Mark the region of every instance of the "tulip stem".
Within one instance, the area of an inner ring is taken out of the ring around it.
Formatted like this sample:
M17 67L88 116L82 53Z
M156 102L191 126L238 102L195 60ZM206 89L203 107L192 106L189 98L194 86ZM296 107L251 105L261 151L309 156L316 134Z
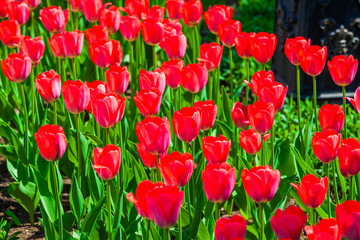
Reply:
M311 207L310 214L311 225L316 225L316 211L313 207L312 209Z
M104 67L102 70L101 68L101 80L104 82L106 82L106 75Z
M61 79L62 85L66 80L66 76L65 63L65 59L59 61L61 61L61 66L62 64L61 69L62 67L61 72Z
M331 218L331 201L330 186L328 186L327 193L327 197L328 213L328 217ZM329 179L330 179L329 172L329 164L326 164L324 165L325 169L325 173L328 178Z
M229 66L230 72L229 76L230 86L230 93L231 101L235 100L234 99L234 95L233 82L233 66L232 68L233 63L232 52L232 48L228 48L229 52Z
M271 154L270 165L274 170L274 149L275 145L274 147L275 141L275 122L274 120L273 126L271 128Z
M131 97L132 99L135 95L136 89L135 75L134 66L134 50L133 41L131 41L130 44L130 75L131 79L130 81Z
M360 189L360 174L359 172L356 176L357 186L358 191L357 195L357 199L359 202L360 196L360 191L359 193Z
M318 126L317 109L317 97L316 82L316 78L314 75L313 80L313 109L315 116L314 120L316 123L316 131L318 131Z
M182 233L181 218L181 206L180 209L178 219L178 240L182 240Z
M113 142L115 145L117 141L116 128L116 124L113 129L113 136L114 134L113 138Z
M246 68L247 74L247 78L246 80L250 82L250 64L249 59L244 60L246 61ZM249 92L249 87L246 83L246 93L245 100L244 104L246 105L248 104Z
M147 225L146 240L150 240L150 224L151 224L150 220L145 220Z
M346 94L346 87L344 86L342 86L343 98L343 103L344 119L344 135L346 140L347 136L347 121L346 116L347 114L346 111L347 113L346 108L346 98L345 100Z
M33 133L35 133L36 127L36 100L35 95L36 97L35 87L34 80L35 82L34 73L34 69L32 69L30 74L31 78L30 84L31 92L31 103L32 109L31 120L33 124Z
M186 195L188 210L190 222L192 221L191 208L190 192L190 185L189 183L185 185L186 191Z
M337 187L336 172L336 163L334 160L332 163L333 180L333 186L335 194L336 202L337 203L341 202L339 201L339 197Z
M53 161L51 161L51 171L53 179L54 189L54 194L56 211L58 216L58 224L59 238L62 239L63 239L63 227L62 218L61 203L61 199L59 193L59 185L57 180L58 180L56 172L55 162Z
M111 234L112 230L111 221L111 194L110 190L111 192L110 185L110 180L107 180L107 203L108 219L108 239L111 240Z
M20 91L23 107L23 114L25 121L24 138L25 154L26 158L25 162L27 166L28 163L28 151L29 147L28 130L28 115L26 102L24 86L25 84L25 82L21 83L20 84Z
M349 195L349 199L347 200L353 200L354 199L353 196L353 188L354 182L353 178L355 177L351 176L350 179L350 184Z
M265 164L265 150L264 137L262 133L261 135L261 153L260 166L264 166Z
M169 228L165 228L164 230L163 228L163 240L170 240L169 235Z
M109 128L106 128L106 145L110 144L109 132Z
M296 66L297 78L297 102L298 118L298 123L300 134L300 141L302 144L303 140L302 138L301 121L301 109L300 105L301 101L301 97L300 82L300 66L298 65Z
M259 203L259 215L260 227L259 231L261 232L259 234L260 238L258 239L263 240L264 238L264 211L263 213L264 209L264 203Z
M54 104L54 111L53 109L54 113L54 124L57 125L57 105L55 100L53 104Z
M220 210L221 212L220 207L220 203L215 203L215 211L214 216L215 214L214 218L215 216L215 220L216 222L219 218L220 220L220 214L221 216Z
M78 114L76 114L77 121L76 121L77 139L77 149L78 167L78 176L80 187L80 189L84 189L81 187L83 187L82 183L83 179L82 177L83 173L83 162L81 154L80 136L80 115Z
M153 63L154 69L153 69L154 71L157 67L157 59L155 46L157 45L153 45L152 47L153 59Z
M76 67L75 58L73 58L72 61L73 75L73 80L76 81Z

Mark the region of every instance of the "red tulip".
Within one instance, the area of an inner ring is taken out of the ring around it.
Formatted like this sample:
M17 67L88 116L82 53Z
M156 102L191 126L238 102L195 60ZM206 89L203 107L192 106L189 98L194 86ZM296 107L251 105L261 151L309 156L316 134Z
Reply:
M338 155L340 171L343 176L348 178L353 176L360 172L360 167L360 144L357 140L353 138L348 138L350 139L343 139L341 142L341 147L339 148Z
M224 202L229 198L232 192L235 185L236 177L235 169L231 167L228 163L224 162L223 163L207 164L202 172L202 178L204 190L207 197L209 201L216 203Z
M182 30L182 26L179 20L170 20L166 18L167 19L163 19L162 22L164 26L164 36L168 35L169 34L173 34L175 33L176 35L180 34Z
M5 76L11 81L16 83L25 81L26 79L29 75L31 71L32 67L31 63L31 59L26 55L15 53L10 53L5 60L1 60L1 67Z
M107 145L103 148L97 147L93 149L93 164L92 166L100 177L105 180L109 180L115 177L118 173L121 164L121 160L122 156L120 147L118 147L115 145Z
M353 81L357 71L358 65L358 60L356 59L351 55L350 54L348 58L344 55L341 55L333 57L331 61L328 61L328 67L330 74L332 78L335 83L336 84L340 86L346 86L350 84Z
M148 152L153 155L160 155L167 151L170 141L171 134L169 121L165 116L162 120L160 117L146 117L145 119L137 123L136 128L136 134L140 143L142 143Z
M223 135L219 135L219 137L215 137L211 136L205 137L202 138L202 148L204 156L208 163L213 164L226 162L228 156L230 151L231 144L231 140L228 141Z
M203 12L203 8L202 3L200 0L187 0L182 6L181 11L181 15L183 19L186 26L190 27L194 27L194 26L199 24L201 20Z
M171 186L184 187L189 180L193 172L195 165L193 161L193 156L188 153L181 154L175 151L170 154L165 156L161 158L159 165L159 170L167 186Z
M65 35L60 33L58 34L56 34L52 35L51 39L48 38L48 41L52 51L53 55L57 58L65 58L67 55L67 49L65 44L66 40Z
M46 160L49 161L59 160L63 155L66 149L67 145L66 137L62 127L60 126L55 125L51 125L47 125L41 126L38 131L34 134L37 145L38 145L41 156Z
M192 93L196 93L201 91L205 86L208 80L208 72L205 67L200 64L195 63L193 64L189 64L182 69L181 76L182 86L188 91Z
M182 60L173 59L167 62L163 62L161 65L161 69L165 75L166 81L166 85L171 88L173 88L175 89L179 87L181 83L181 73L184 66L184 61Z
M21 25L25 24L28 19L30 15L30 9L28 5L24 2L16 1L10 1L8 7L8 16L9 20L15 20Z
M308 41L303 37L296 37L294 38L287 38L285 44L284 48L285 54L289 60L293 65L298 66L300 65L299 59L299 55L301 50L310 46L311 42L310 38Z
M339 228L336 219L330 218L326 219L322 219L317 225L307 226L305 227L305 231L307 236L309 240L341 240L341 236Z
M257 132L261 134L268 132L271 128L273 124L275 111L274 106L272 103L267 103L260 101L256 101L253 105L249 105L248 108L249 123L252 128Z
M320 206L324 200L328 189L328 178L326 177L319 179L315 176L311 174L307 174L309 175L306 175L301 179L300 186L294 183L291 183L291 187L292 186L297 190L300 197L302 201L307 207L315 209L316 208Z
M90 93L89 89L86 84L78 80L74 81L70 80L68 80L64 82L65 83L61 86L65 105L67 109L70 113L77 114L83 112L86 108L90 100Z
M223 217L217 220L216 222L214 231L216 240L221 240L244 239L245 237L247 222L242 216L238 215L233 215L231 218Z
M70 5L71 11L76 12L81 12L81 0L67 0L70 1Z
M269 83L274 82L274 76L272 71L270 70L267 72L263 70L256 72L253 75L250 83L246 80L244 80L244 81L254 93L257 97L260 93L261 89L265 84Z
M16 20L3 20L5 21L0 21L0 39L3 44L7 47L9 48L13 48L18 47L19 44L23 37L21 34L20 26Z
M45 45L41 38L42 37L35 37L33 40L31 37L27 36L25 36L22 41L21 44L19 51L19 53L28 55L31 59L34 67L35 66L38 64L44 53L45 47Z
M106 77L109 91L121 95L126 92L127 89L129 84L130 75L127 67L125 65L124 67L118 66L111 66L107 72L106 70Z
M66 55L66 57L70 58L74 58L78 57L81 53L83 45L84 39L84 32L77 30L73 30L75 31L68 32L64 31L66 32L60 33L63 35L64 39L64 43Z
M341 138L341 134L340 134L333 130L329 129L328 129L321 132L317 132L313 135L312 144L314 153L317 158L322 162L326 164L331 162L336 158L340 143Z
M101 12L99 21L101 26L102 26L106 27L109 32L109 33L114 34L119 30L120 24L121 15L120 12L116 6L113 5L108 8L109 9L104 8Z
M346 97L345 99L349 100L350 102L358 113L360 113L360 87L358 87L355 92L354 96L354 100L353 98Z
M8 15L8 8L9 0L2 0L4 1L0 1L0 19L3 19L7 17Z
M236 128L242 129L246 129L249 125L248 110L248 106L246 105L242 105L242 103L240 102L235 102L231 111L231 116L234 124Z
M250 171L247 169L243 169L241 175L241 179L243 183L246 192L251 199L258 203L264 203L270 201L274 196L278 188L280 180L280 170L273 170L270 166L266 165L266 166L253 167Z
M217 107L212 100L208 100L204 101L199 101L194 103L194 107L199 109L200 110L201 118L201 125L200 129L203 130L208 130L212 128L216 119L217 109Z
M259 97L259 100L267 103L271 103L273 104L275 109L275 113L279 112L282 108L286 97L287 89L288 91L288 86L284 87L284 85L278 82L268 82L260 89L258 97Z
M264 32L260 32L251 37L250 41L251 51L253 56L256 61L262 64L264 64L268 62L272 57L275 51L277 42L277 39L275 34L271 34Z
M230 48L234 46L235 46L235 38L241 31L241 25L240 21L236 21L232 19L229 19L219 24L218 31L218 35L220 40L225 46Z
M88 22L94 23L98 21L100 17L100 15L102 11L106 6L110 4L111 3L107 3L103 5L103 1L101 0L81 0L81 8L84 15Z
M196 139L200 131L201 123L201 115L200 111L196 108L192 107L185 107L177 111L174 112L172 122L173 120L173 128L175 133L180 140L189 143Z
M136 145L138 152L139 155L142 161L145 166L152 169L156 169L158 165L158 159L157 155L153 155L149 153L148 153L143 144L139 143L136 144ZM166 152L163 154L167 154L167 150Z
M150 18L145 20L141 23L141 31L144 41L149 45L155 45L159 43L162 39L164 35L164 26L162 22L154 20L155 19Z
M147 12L143 12L141 15L141 19L145 20L150 18L157 21L162 21L164 17L165 12L165 8L162 7L157 5L155 5L151 7Z
M207 44L202 44L200 47L200 54L199 63L203 64L206 68L209 71L213 71L218 68L220 64L223 51L223 46L219 46L221 45L217 43L211 43Z
M232 7L228 7L224 5L214 5L212 8L210 5L208 11L205 11L204 15L204 19L210 31L214 34L218 34L218 26L232 17L233 11Z
M108 93L106 94L102 93L98 93L92 100L92 108L94 117L96 121L101 127L106 128L110 128L115 126L122 118L124 114L126 99L120 96L113 93Z
M67 8L64 12L60 6L59 7L53 6L49 6L51 7L41 9L39 13L39 18L43 24L46 29L50 32L54 34L55 33L60 33L64 31L68 20L69 11Z
M115 40L106 41L102 40L100 40L96 42L89 45L89 51L90 57L93 62L97 67L102 68L106 68L112 66L120 66L121 62L123 58L123 54L121 46L119 42Z
M246 59L250 58L252 55L251 47L250 43L250 39L255 36L255 33L253 33L239 32L237 36L235 38L235 45L237 53L241 58Z
M184 5L184 0L166 0L166 7L169 19L175 20L173 19L180 20L181 18L181 10L183 3Z
M159 91L161 95L162 95L165 89L165 84L166 80L165 79L165 74L161 71L162 70L158 68L153 71L146 71L143 69L142 68L139 72L139 80L140 90L145 89L150 89L154 87L155 88Z
M89 44L90 45L96 42L97 41L101 41L99 40L106 41L106 43L109 39L109 35L107 30L105 27L98 25L96 25L91 28L88 28L86 31L86 37L87 41Z
M50 103L55 102L59 97L61 93L61 82L60 75L55 72L54 70L50 70L50 71L45 72L38 75L35 80L35 84L38 91L42 98L46 101Z
M134 97L134 101L141 114L145 117L150 116L155 116L158 112L161 104L162 96L160 92L155 88L150 88L152 89L143 89L139 91L141 92L136 92L136 96Z
M141 216L149 218L154 221L155 224L161 228L168 228L172 226L176 223L181 207L184 195L184 193L174 186L166 186L163 182L158 182L154 184L147 180L146 180L139 183L136 192L137 197L136 199L133 193L128 193L127 198L130 202L134 203L138 211Z
M350 201L345 201L345 202L336 206L336 217L338 225L340 229L341 234L344 239L353 240L355 240L360 239L360 203L356 201L352 200L348 200Z
M41 2L41 0L25 0L25 2L29 7L32 11L33 10L36 9Z
M301 235L306 223L307 217L302 209L296 206L291 206L283 210L277 209L274 216L270 219L271 227L275 233L278 239L285 239L298 240Z
M319 75L323 70L326 62L327 50L326 46L322 47L315 45L314 46L310 46L301 50L300 49L299 57L300 65L304 72L309 75L315 77Z
M89 88L90 96L90 100L86 108L87 111L92 114L93 112L92 103L95 98L97 94L101 93L106 94L107 92L107 84L99 80L95 81L93 81L90 83L91 82L86 82L87 87Z
M143 13L147 13L149 11L150 5L149 0L125 0L125 8L123 9L122 10L126 12L126 13L131 16L136 15L140 20L143 14Z
M344 115L342 107L338 105L334 104L335 105L326 104L320 108L318 116L321 128L323 131L327 129L331 129L339 133L341 131L344 124Z
M262 144L261 139L261 135L250 128L251 129L241 131L239 136L239 140L241 148L243 148L246 152L247 153L251 155L254 155L260 151Z
M185 35L182 33L178 34L180 35L169 35L164 37L159 44L159 45L166 53L169 59L182 59L184 56L186 51L187 43Z
M120 20L120 31L123 36L126 40L131 42L136 40L139 34L140 28L140 20L135 16L122 16Z

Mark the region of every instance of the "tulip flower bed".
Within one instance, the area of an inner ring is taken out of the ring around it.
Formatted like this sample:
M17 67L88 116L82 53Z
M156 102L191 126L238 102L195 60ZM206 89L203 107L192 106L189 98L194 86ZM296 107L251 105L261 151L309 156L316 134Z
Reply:
M351 56L336 56L327 62L327 48L313 45L303 37L288 38L284 47L284 53L297 70L297 99L286 97L288 88L276 80L269 64L277 45L276 35L264 32L248 33L241 31L241 22L234 19L232 7L216 4L204 10L201 0L171 0L150 2L146 0L126 0L120 4L93 0L69 1L67 9L50 5L49 0L0 2L1 78L0 85L0 135L3 141L0 152L6 159L6 168L14 179L6 190L28 213L30 224L34 223L34 213L40 208L40 220L46 239L234 239L299 239L303 236L313 239L360 239L360 164L359 160L360 144L357 139L360 128L357 115L360 110L360 87L353 98L345 98L347 84L353 82L359 62ZM332 78L343 91L344 97L342 106L334 104L317 105L316 78L327 66ZM313 77L313 98L301 101L300 70ZM200 24L203 19L214 42L205 43L200 32ZM71 180L68 200L71 209L64 211L64 179ZM239 78L237 68L239 62L244 63L246 76Z

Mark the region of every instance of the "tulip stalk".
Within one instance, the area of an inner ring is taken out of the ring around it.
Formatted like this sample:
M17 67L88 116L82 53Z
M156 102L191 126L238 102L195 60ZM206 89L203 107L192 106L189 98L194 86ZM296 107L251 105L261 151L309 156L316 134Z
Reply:
M72 61L73 75L73 80L76 81L76 67L75 58L73 58Z
M35 87L34 80L35 82L34 73L34 68L33 68L30 73L31 79L30 83L31 93L31 103L32 109L31 120L33 124L33 133L35 133L36 129L36 100L35 95L36 97Z
M81 154L80 136L80 115L78 114L76 114L76 121L77 139L77 149L78 167L78 176L80 187L80 189L83 189L83 180L84 180L82 176L83 176L83 166L84 168L83 160Z
M134 50L133 41L131 41L130 44L130 75L131 79L130 80L131 98L133 98L135 96L136 88L135 76L134 63Z
M297 102L298 118L298 122L300 134L300 139L302 143L302 139L301 122L301 109L300 104L301 100L300 85L300 66L298 65L296 66L297 78Z
M246 65L247 77L247 81L250 81L250 64L249 59L244 60L246 61ZM244 104L247 105L248 103L249 93L249 89L250 89L248 85L246 85L246 91L245 100Z
M265 145L263 141L264 141L264 137L262 133L261 136L261 142L262 146L261 149L261 153L260 166L264 166L265 164Z
M107 180L107 203L108 219L108 239L111 240L111 234L112 230L111 221L111 193L110 180ZM108 133L108 128L107 131Z
M315 115L315 119L314 120L316 123L316 131L318 131L317 109L317 97L316 82L316 78L314 75L313 80L313 110Z
M234 100L234 96L233 81L233 65L232 67L233 63L232 52L232 48L228 48L229 52L229 63L230 73L229 77L230 85L230 92L231 90L230 94L231 100L232 101Z
M181 206L180 209L178 219L178 240L182 240L182 233L181 218ZM180 189L181 191L181 188Z
M343 103L344 119L344 135L346 140L347 138L347 122L346 115L347 115L346 111L347 113L346 108L346 87L344 86L342 86L343 98Z
M28 114L27 110L25 94L24 85L26 83L20 83L20 91L23 107L23 114L25 121L24 138L25 154L26 158L25 163L28 164L28 155L29 147L28 130Z
M157 59L155 45L152 46L153 59L153 63L154 69L153 69L154 71L157 67Z
M54 124L57 125L57 105L55 100L53 104L54 118Z
M215 203L215 217L214 215L215 219L213 220L218 221L216 220L220 219L220 214L221 216L220 210L221 212L220 207L220 203Z
M259 232L260 230L259 237L260 235L259 239L261 240L264 240L264 203L259 203L259 215L260 227Z
M333 179L333 186L335 194L336 199L336 203L337 203L341 202L339 201L339 197L337 188L336 173L336 162L334 161L332 161L332 165Z
M56 172L56 168L55 163L54 161L51 161L51 171L53 179L54 186L54 190L55 206L58 217L58 223L59 239L63 239L63 225L62 220L61 203L61 199L59 193L59 189L58 180Z
M169 228L165 228L164 230L163 228L163 240L170 240L169 235Z
M275 135L275 122L274 122L272 127L271 128L271 133L270 138L271 136L271 154L270 165L273 169L274 167L274 151Z
M349 196L349 200L353 200L354 199L353 196L354 180L352 175L350 178L350 181L349 185L350 183Z
M328 209L327 207L328 213L328 217L331 218L331 204L330 206L331 200L330 192L330 188L328 185L327 194L327 203L328 207L327 205ZM329 164L325 164L325 172L326 176L330 179L329 172Z

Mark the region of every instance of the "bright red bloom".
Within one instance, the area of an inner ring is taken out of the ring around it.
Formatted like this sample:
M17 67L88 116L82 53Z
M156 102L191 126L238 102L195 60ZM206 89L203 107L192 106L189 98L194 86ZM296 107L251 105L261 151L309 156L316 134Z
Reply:
M181 19L181 10L183 3L184 5L184 0L166 0L166 7L169 18L169 19L174 20L174 19L179 20Z
M315 209L316 208L320 206L323 202L327 193L328 187L328 178L326 177L320 179L316 177L316 176L312 174L307 174L309 175L306 175L301 179L300 186L294 183L291 183L291 187L292 186L297 190L300 197L302 201L307 207Z
M38 145L41 156L46 160L49 161L59 160L63 155L65 151L67 146L67 142L65 134L62 127L60 126L55 125L51 125L47 125L41 126L38 131L34 134L37 145Z
M162 157L158 166L161 174L165 181L166 185L171 186L184 187L189 180L192 174L195 167L193 160L192 154L186 153L181 154L176 151L168 155Z
M164 37L159 44L159 45L166 53L170 60L171 59L179 59L179 60L183 58L185 54L187 45L187 41L185 35L181 33L177 35L169 35Z
M155 88L150 88L152 89L143 89L139 91L141 92L136 92L136 96L134 96L134 101L141 114L145 117L150 116L155 116L158 112L161 104L162 96L160 92Z
M115 126L122 118L124 114L126 99L120 96L113 93L108 93L106 94L102 93L98 93L92 100L92 108L94 117L96 121L101 127L106 128L110 128Z
M110 34L114 34L119 30L120 24L121 15L119 9L115 6L113 5L108 8L109 9L104 8L101 12L99 21L101 26L102 26L106 27Z
M117 94L122 95L127 90L129 83L130 75L127 67L125 65L124 67L118 66L111 66L107 72L106 70L106 78L108 86L108 90Z
M69 3L70 1L70 5L71 11L76 12L81 12L81 0L68 0Z
M336 206L336 217L338 225L339 226L342 237L349 240L353 240L360 239L360 203L356 201L352 200L350 200Z
M62 88L62 93L64 100L65 105L67 109L70 113L77 114L83 112L86 108L90 100L90 93L89 88L88 88L86 83L83 83L79 80L74 81L70 80L66 80L68 81L65 81L61 88Z
M52 51L53 55L58 58L65 58L67 54L67 50L65 44L66 39L65 38L63 34L59 33L60 34L55 34L51 36L51 39L48 38L48 41Z
M90 93L90 100L86 108L87 111L92 114L93 113L92 106L92 102L94 98L95 100L96 95L100 93L104 93L103 94L107 93L107 84L99 80L95 81L89 82L86 82L87 87L88 86Z
M41 2L41 0L25 0L25 2L29 7L32 11L33 10L36 9Z
M142 161L145 166L152 169L156 169L158 165L157 155L153 155L149 153L148 153L143 144L139 143L137 143L136 146L139 155ZM165 154L168 152L166 151L164 154Z
M172 121L173 123L173 128L175 133L180 140L189 143L196 139L200 131L201 123L201 115L200 111L196 108L192 107L185 107L177 111L174 112Z
M204 15L204 19L210 31L214 34L218 34L218 26L224 22L225 21L231 19L233 12L233 11L232 7L230 7L223 5L214 5L212 8L210 5L208 11L205 11Z
M0 1L0 19L3 19L7 17L8 15L8 8L9 0L2 0L4 1Z
M251 155L253 155L259 152L261 148L262 144L261 139L261 135L253 130L251 127L250 129L241 131L239 135L239 140L241 148L242 148L246 151L245 152Z
M208 72L206 68L200 64L196 63L192 64L189 64L182 69L181 76L182 86L187 90L192 93L196 93L201 91L204 88L208 81Z
M252 128L257 132L261 134L268 132L271 128L273 124L275 111L274 106L272 103L267 103L260 101L256 101L253 105L249 105L248 108L249 123Z
M122 156L121 149L115 145L107 145L103 148L97 147L93 149L93 164L92 166L100 177L105 180L109 180L115 177L118 173L121 163Z
M219 24L218 31L218 35L220 40L225 46L230 48L234 46L235 46L235 38L241 31L241 25L240 21L232 20L234 19L229 19Z
M194 26L199 24L201 20L203 12L203 8L202 3L200 0L188 0L190 1L186 1L182 6L181 11L181 15L183 19L186 26L190 27L194 27Z
M306 223L307 217L302 209L296 206L291 206L283 210L277 209L274 215L270 220L271 226L276 235L278 239L285 239L298 240L301 235Z
M151 7L147 12L143 12L141 15L141 19L145 20L150 18L155 20L158 21L162 21L164 17L165 12L165 8L162 7L157 5L155 5Z
M350 84L353 81L357 71L358 65L358 60L356 59L351 55L347 57L343 55L341 55L333 57L331 61L328 61L328 67L330 74L332 78L335 83L336 84L340 86L346 86Z
M5 46L9 48L13 48L18 47L19 44L23 37L21 34L20 26L16 20L2 20L4 21L0 21L0 39Z
M1 67L5 76L11 81L16 83L25 81L26 79L29 75L32 69L31 59L26 55L22 54L14 53L10 53L5 60L1 60Z
M208 44L202 44L200 47L200 52L199 63L203 64L205 66L208 71L213 71L219 67L221 60L221 59L223 52L223 46L219 46L221 45L217 43L210 43Z
M80 55L82 50L84 39L84 33L83 31L75 30L74 31L68 32L64 31L66 32L60 33L63 35L64 39L64 44L66 51L66 57L71 58L75 58Z
M278 188L280 180L280 170L273 170L270 166L266 165L266 166L253 167L250 171L247 169L243 169L241 175L241 179L243 183L246 192L251 199L258 203L264 203L270 201L274 196Z
M61 93L61 82L60 75L55 72L54 70L50 70L50 71L45 72L38 75L35 80L35 83L37 90L41 96L44 100L50 103L55 102L59 97Z
M178 88L181 84L181 73L184 66L184 61L182 60L173 59L167 62L163 62L161 65L161 69L165 75L166 81L166 85L171 88Z
M318 76L323 70L326 62L327 53L327 49L326 46L322 47L315 45L307 47L300 50L299 57L300 65L304 72L309 75L314 77Z
M259 95L262 87L266 84L270 82L274 82L274 75L272 71L270 70L267 72L263 70L254 73L252 77L251 82L249 82L246 80L244 80L244 81L254 93L257 97Z
M338 151L338 156L340 171L343 176L348 178L353 176L357 174L360 170L360 144L356 139L352 138L347 138L349 139L343 139L341 142L341 146Z
M41 9L39 13L39 18L43 24L46 29L50 32L54 34L55 33L60 33L64 31L67 23L69 14L69 10L67 8L64 12L60 6L59 7L53 6L49 6L51 7Z
M122 16L120 20L120 31L123 36L126 40L131 42L136 40L139 34L140 28L140 20L135 16Z
M115 40L106 41L102 40L100 40L96 42L89 45L89 51L90 57L93 62L97 67L102 68L106 68L112 66L120 66L121 62L123 58L123 54L121 46L119 42Z
M147 14L149 10L150 6L149 0L125 0L125 8L121 9L124 11L129 15L131 16L136 15L140 20L143 14L143 13Z
M16 1L10 1L8 7L8 16L9 20L15 20L21 25L25 24L28 19L30 15L30 9L28 5L24 2Z
M170 20L166 18L161 22L164 24L164 36L168 35L169 34L174 34L179 35L182 30L182 26L179 20Z
M240 129L245 129L249 126L248 109L247 105L242 105L242 103L240 102L235 102L231 111L231 115L233 122L235 126L236 127Z
M96 25L91 28L88 28L86 31L86 37L87 41L89 44L90 45L96 42L101 40L104 41L108 41L109 39L109 34L106 28L102 26L98 25Z
M355 92L354 94L354 98L345 97L347 98L344 98L350 101L350 102L358 113L360 113L360 87L358 87Z
M81 8L84 15L87 20L88 21L92 23L97 22L99 19L102 11L106 6L110 4L111 3L107 3L103 5L103 1L101 0L81 0Z
M343 127L344 123L344 113L342 107L336 104L332 105L328 104L326 104L319 109L319 116L318 116L321 128L323 131L327 129L331 129L336 131L336 132L340 133Z
M36 66L38 64L44 53L45 47L45 45L41 38L42 37L35 37L33 40L31 37L27 36L25 36L22 41L21 44L19 51L19 53L24 54L24 53L30 57L34 66Z
M233 215L231 218L223 217L217 220L216 222L214 231L216 240L221 240L244 239L245 237L247 222L242 216L238 215Z
M237 53L241 58L246 59L250 58L252 55L251 47L250 43L250 39L254 36L255 36L255 33L253 33L239 32L237 36L235 38L235 45Z
M164 35L164 26L162 22L150 18L145 20L141 23L141 32L144 40L147 44L151 45L155 45L159 43L162 39Z
M311 42L310 38L308 41L303 37L296 37L294 38L287 38L285 44L284 48L285 54L291 63L296 66L300 65L299 59L299 55L301 50L310 46Z
M136 134L139 142L143 144L145 148L150 154L155 155L160 155L167 151L170 141L171 134L169 121L165 116L162 120L160 117L146 117L145 119L137 123L136 128Z
M212 100L208 100L204 101L201 101L195 102L193 107L197 108L200 110L201 118L201 130L208 130L212 128L216 119L217 109L217 107Z
M139 214L143 217L148 218L154 221L156 225L162 228L168 228L172 226L176 223L181 207L184 195L184 193L174 186L167 186L161 182L153 183L147 180L146 180L139 183L136 192L137 197L136 199L133 193L128 193L126 197L130 202L134 203L137 210Z
M336 131L329 129L327 129L322 132L317 132L313 135L312 142L313 150L316 157L322 162L326 164L331 162L336 158L340 143L341 139L341 134L336 132Z
M275 109L275 113L280 111L282 109L286 96L288 88L288 86L284 87L284 85L278 82L268 82L260 89L258 97L259 97L259 100L268 103L273 103Z
M139 72L139 80L140 90L145 89L150 89L154 87L155 88L159 91L161 95L162 95L165 89L165 82L166 84L165 74L161 71L162 70L158 68L153 71L146 71L143 69L142 68Z
M256 61L262 64L264 64L268 62L272 57L275 51L277 43L277 39L275 34L271 34L264 32L260 32L251 37L250 41L251 51L253 56Z
M322 219L317 225L307 226L305 227L305 231L307 236L309 240L341 240L341 234L336 219L330 218L326 219Z
M230 151L231 144L231 140L228 141L223 135L219 135L219 137L215 137L211 136L205 137L202 138L202 148L204 156L208 163L212 164L226 162Z

